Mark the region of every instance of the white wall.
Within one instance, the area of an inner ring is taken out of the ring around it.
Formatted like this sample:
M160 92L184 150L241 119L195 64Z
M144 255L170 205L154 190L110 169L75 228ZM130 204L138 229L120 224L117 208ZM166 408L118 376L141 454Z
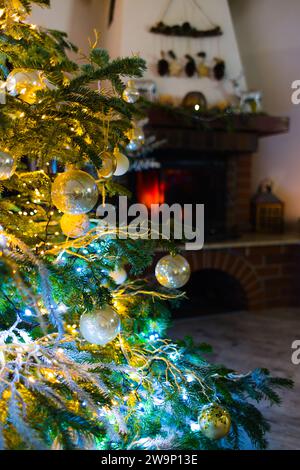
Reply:
M276 193L286 202L286 216L288 221L292 223L300 218L300 106L291 105L291 83L295 80L300 78L300 32L299 28L300 12L300 0L231 0L232 13L249 87L263 90L265 110L274 115L291 116L291 132L287 135L262 139L259 153L254 161L254 171L253 190L255 190L260 181L266 177L271 177L276 184Z
M67 32L71 39L80 49L83 53L87 53L89 49L89 37L93 42L94 36L93 30L96 29L100 32L104 27L105 18L103 14L103 4L102 0L51 0L51 9L34 6L30 21L44 27L56 29Z
M174 50L179 57L183 57L188 53L194 55L203 50L207 52L209 58L220 57L226 60L229 78L235 78L241 74L242 67L227 0L200 0L205 11L224 31L224 36L217 38L201 39L171 38L149 33L149 28L161 19L163 11L166 7L168 0L117 0L116 5L115 20L110 29L105 31L104 44L113 56L125 56L138 53L148 62L148 68L145 77L156 80L160 94L171 94L182 98L188 91L203 91L211 104L224 99L226 91L233 91L229 85L205 78L189 78L161 77L157 74L156 65L160 57L160 51ZM191 0L173 0L173 5L164 21L169 24L182 23L188 18L191 23L207 28L208 24L203 21L201 16ZM109 0L104 0L105 10L108 10Z

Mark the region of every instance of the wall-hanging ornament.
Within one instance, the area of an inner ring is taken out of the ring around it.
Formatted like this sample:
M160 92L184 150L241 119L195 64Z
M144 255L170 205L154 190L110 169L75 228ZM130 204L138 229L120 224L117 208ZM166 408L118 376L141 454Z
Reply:
M231 427L231 418L228 412L223 408L215 403L211 403L210 405L205 405L202 409L198 419L200 430L206 437L212 440L219 440L225 437L229 434Z
M224 60L219 58L215 58L214 61L213 72L213 76L216 80L220 81L224 79L225 78L226 68L226 64Z
M189 280L191 272L189 263L183 256L179 255L174 256L168 255L160 259L157 264L155 270L155 275L159 283L163 286L167 288L179 289L185 285Z
M61 229L64 235L70 238L75 239L83 236L89 231L90 227L90 222L89 217L85 214L80 214L76 215L70 214L64 214L61 219L60 222Z
M97 345L104 346L116 338L120 331L121 324L119 315L109 306L106 307L95 311L95 312L83 314L80 319L80 331L84 339L89 343Z
M187 62L185 66L185 72L187 76L191 78L192 77L195 75L197 69L196 68L196 63L193 57L188 54L184 56L187 60Z
M10 179L14 172L15 172L16 164L15 158L10 154L6 152L0 151L0 180L5 180Z
M221 36L223 33L221 27L215 24L208 16L203 9L196 0L190 0L190 3L200 12L201 22L205 21L207 25L207 29L200 29L186 21L181 24L169 25L165 23L166 18L173 4L173 0L168 0L168 2L165 10L160 21L156 24L150 28L150 32L156 34L161 34L167 36L198 38L214 37ZM185 4L186 0L184 0Z
M123 92L122 97L124 101L130 104L134 104L139 100L140 96L139 92L137 88L134 80L129 80L131 81L128 81L127 85L124 91Z
M204 51L200 52L196 55L199 57L199 62L197 66L197 71L200 78L209 77L211 72L210 67L207 65L206 60L207 55Z
M189 92L184 98L182 102L182 106L190 109L197 112L202 112L207 110L207 101L205 95L200 92L197 91L193 92Z
M161 76L168 76L170 71L169 67L169 63L166 59L166 55L164 51L161 51L161 58L158 62L158 67L157 65L158 73Z
M72 168L57 176L53 183L51 195L53 204L63 213L72 214L85 214L91 211L95 206L98 200L98 196L99 196L97 184L93 177L83 171Z
M168 54L170 57L171 58L169 66L169 72L170 76L176 77L180 76L183 70L182 64L181 64L176 55L174 52L175 51L170 50L168 53Z

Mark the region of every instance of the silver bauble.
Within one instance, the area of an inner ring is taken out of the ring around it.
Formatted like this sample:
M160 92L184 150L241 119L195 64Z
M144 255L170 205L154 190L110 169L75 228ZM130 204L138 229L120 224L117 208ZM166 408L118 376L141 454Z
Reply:
M97 310L92 313L86 313L81 316L80 321L80 329L81 333L85 340L92 344L104 346L108 343L116 338L120 331L121 324L119 315L109 306L106 306L105 308Z
M136 87L135 82L131 80L131 81L128 82L127 86L123 92L122 97L124 101L130 104L133 104L137 102L140 96L140 94L137 88Z

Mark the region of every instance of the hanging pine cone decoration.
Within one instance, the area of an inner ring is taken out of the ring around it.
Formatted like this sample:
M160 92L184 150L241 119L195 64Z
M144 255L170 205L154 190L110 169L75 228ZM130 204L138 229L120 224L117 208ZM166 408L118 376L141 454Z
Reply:
M169 69L169 63L165 58L165 54L162 50L161 53L161 58L158 63L158 74L161 76L165 76L169 75L170 70Z
M196 72L196 63L192 56L188 55L185 56L188 61L185 67L185 72L188 77L193 77Z
M226 69L226 65L224 60L217 58L215 60L216 63L213 69L214 78L219 81L223 80L225 76Z

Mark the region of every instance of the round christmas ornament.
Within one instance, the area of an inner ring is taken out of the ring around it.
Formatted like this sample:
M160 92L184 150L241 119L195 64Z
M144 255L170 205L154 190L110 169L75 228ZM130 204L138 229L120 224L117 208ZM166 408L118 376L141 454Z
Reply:
M173 256L171 255L167 255L158 261L155 270L155 274L158 281L161 285L167 288L172 288L177 289L183 287L189 280L191 272L189 263L185 258L180 255Z
M127 157L116 148L114 151L114 155L116 160L116 169L114 173L114 176L122 176L127 173L128 170L130 165L129 160Z
M109 273L109 275L117 285L121 285L122 284L126 281L127 277L127 274L124 268L119 268L121 269L118 269Z
M130 104L133 104L137 102L140 96L139 92L134 81L133 80L129 80L131 81L128 81L127 86L123 92L122 97L124 101Z
M64 214L60 220L60 224L62 231L64 235L70 238L78 238L84 236L89 230L90 226L90 222L89 217L85 214L74 215L72 214Z
M0 180L6 180L8 179L12 176L15 171L16 163L14 157L8 153L0 151Z
M144 132L142 128L136 125L133 128L128 131L126 135L130 141L127 146L126 149L127 151L132 152L138 151L144 145L145 141L145 136Z
M101 156L102 164L101 168L98 170L98 174L99 178L108 178L112 177L117 167L117 161L115 155L109 152L104 152Z
M97 203L99 193L98 192L98 188L94 178L87 173L80 170L71 169L57 176L52 186L52 199L53 203L58 209L64 213L77 215L80 214L85 214L91 211Z
M212 440L217 440L221 439L225 437L229 434L231 426L231 418L228 412L220 406L216 404L212 403L203 407L198 419L199 424L201 432L208 438Z
M0 224L0 249L4 250L7 246L7 240L3 232L4 232L4 230L2 226Z
M46 87L45 76L44 78L43 72L37 70L15 69L8 75L6 82L6 87L9 94L13 96L17 96L23 101L29 104L32 104L36 102L36 95L37 91L45 89Z
M119 315L109 306L107 306L104 308L96 311L92 313L86 313L81 316L80 321L80 329L81 333L85 340L92 344L103 346L115 339L120 331L121 324Z

